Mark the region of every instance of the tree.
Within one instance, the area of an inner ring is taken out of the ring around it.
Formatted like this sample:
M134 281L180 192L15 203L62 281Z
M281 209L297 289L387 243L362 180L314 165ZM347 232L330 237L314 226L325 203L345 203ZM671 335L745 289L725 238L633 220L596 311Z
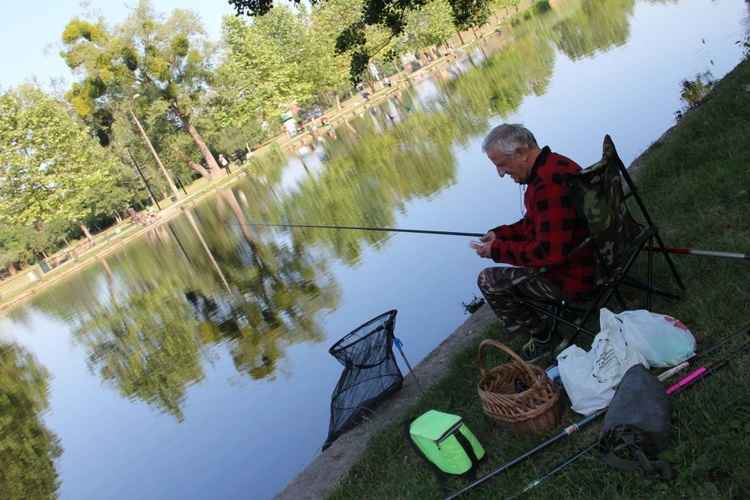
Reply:
M366 72L369 63L375 52L383 49L383 47L368 45L368 40L366 27L382 27L392 39L402 34L406 26L406 13L418 10L429 4L430 0L365 0L358 19L341 31L337 38L336 49L338 54L348 53L351 59L350 72L353 79L360 80ZM488 0L448 0L453 14L453 24L458 31L483 23L489 15ZM261 17L271 12L274 5L273 0L228 0L234 6L238 16L244 15ZM290 0L294 5L299 6L302 0ZM311 0L311 4L316 5L319 0Z
M315 5L311 8L311 31L313 56L316 62L314 66L312 76L315 88L328 94L335 94L337 107L340 107L338 89L345 88L350 89L349 80L349 61L344 55L336 54L335 49L337 36L345 28L355 22L362 7L362 0L327 0L326 2Z
M419 10L407 13L406 18L407 22L404 33L408 45L412 51L422 51L433 46L438 47L446 42L456 31L452 21L452 13L448 0L435 0Z
M101 205L106 198L113 199L119 165L112 155L107 155L86 130L82 129L65 110L62 104L37 87L27 84L0 95L0 135L4 144L0 151L0 220L12 226L33 227L41 231L46 222L60 216L79 227L87 237L91 236L85 223L109 211L113 207Z
M12 226L6 223L0 223L0 266L6 268L10 276L14 276L17 271L17 264L26 261L29 257L26 243L28 242L30 232L29 228L22 226Z
M222 121L228 120L241 126L252 120L276 120L297 101L304 101L313 95L313 81L308 77L316 63L311 53L310 31L304 18L295 14L288 8L281 6L251 23L233 16L225 16L222 25L222 41L227 50L225 58L218 71L220 89L217 101L219 116Z
M189 11L178 9L164 22L148 0L142 0L122 25L109 29L101 20L93 24L76 18L67 25L63 33L64 50L61 54L70 68L85 75L83 80L73 85L66 97L74 106L78 114L89 121L103 143L107 143L112 127L116 122L115 112L118 102L130 109L133 97L139 95L139 109L155 106L192 138L203 157L207 169L196 169L197 162L187 165L211 181L219 176L221 169L194 125L194 110L199 109L212 79L212 64L215 47L209 42L197 16Z

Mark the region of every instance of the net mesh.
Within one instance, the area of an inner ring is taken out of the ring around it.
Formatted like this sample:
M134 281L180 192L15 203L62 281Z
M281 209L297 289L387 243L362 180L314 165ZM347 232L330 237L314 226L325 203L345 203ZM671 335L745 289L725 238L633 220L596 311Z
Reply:
M345 367L333 393L331 403L331 416L328 436L322 450L324 450L344 432L357 424L367 412L372 410L382 401L402 387L403 376L396 362L392 347L393 344L396 310L391 310L362 325L338 341L329 349L330 353Z

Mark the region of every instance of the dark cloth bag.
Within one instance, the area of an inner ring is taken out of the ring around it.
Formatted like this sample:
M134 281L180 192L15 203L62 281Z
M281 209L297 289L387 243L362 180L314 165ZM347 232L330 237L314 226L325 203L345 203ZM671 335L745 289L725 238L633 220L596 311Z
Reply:
M657 460L657 454L668 446L670 426L670 419L666 392L658 378L641 364L636 364L628 370L623 377L606 413L599 435L598 448L607 463L619 469L632 471L642 469L654 477L669 479L673 476L671 466L667 461Z

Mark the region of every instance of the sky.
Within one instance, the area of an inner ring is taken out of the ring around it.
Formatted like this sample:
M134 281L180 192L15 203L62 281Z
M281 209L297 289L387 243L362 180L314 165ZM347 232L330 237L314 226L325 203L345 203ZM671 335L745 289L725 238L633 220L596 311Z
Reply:
M61 48L61 35L68 22L76 16L86 18L87 11L94 11L103 15L108 24L113 25L123 21L132 7L138 4L136 0L0 0L0 17L2 24L0 31L0 89L7 90L28 81L35 75L44 89L52 89L51 78L64 78L67 88L75 79L59 55ZM232 6L225 0L151 0L156 11L167 17L176 8L190 9L200 16L211 41L219 41L222 15L235 14Z

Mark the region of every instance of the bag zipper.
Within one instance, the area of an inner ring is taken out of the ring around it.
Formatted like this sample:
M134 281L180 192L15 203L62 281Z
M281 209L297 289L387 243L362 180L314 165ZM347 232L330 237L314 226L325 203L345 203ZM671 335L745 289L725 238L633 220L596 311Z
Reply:
M457 432L459 428L463 425L463 420L459 419L454 425L447 430L435 441L438 446L456 432Z

